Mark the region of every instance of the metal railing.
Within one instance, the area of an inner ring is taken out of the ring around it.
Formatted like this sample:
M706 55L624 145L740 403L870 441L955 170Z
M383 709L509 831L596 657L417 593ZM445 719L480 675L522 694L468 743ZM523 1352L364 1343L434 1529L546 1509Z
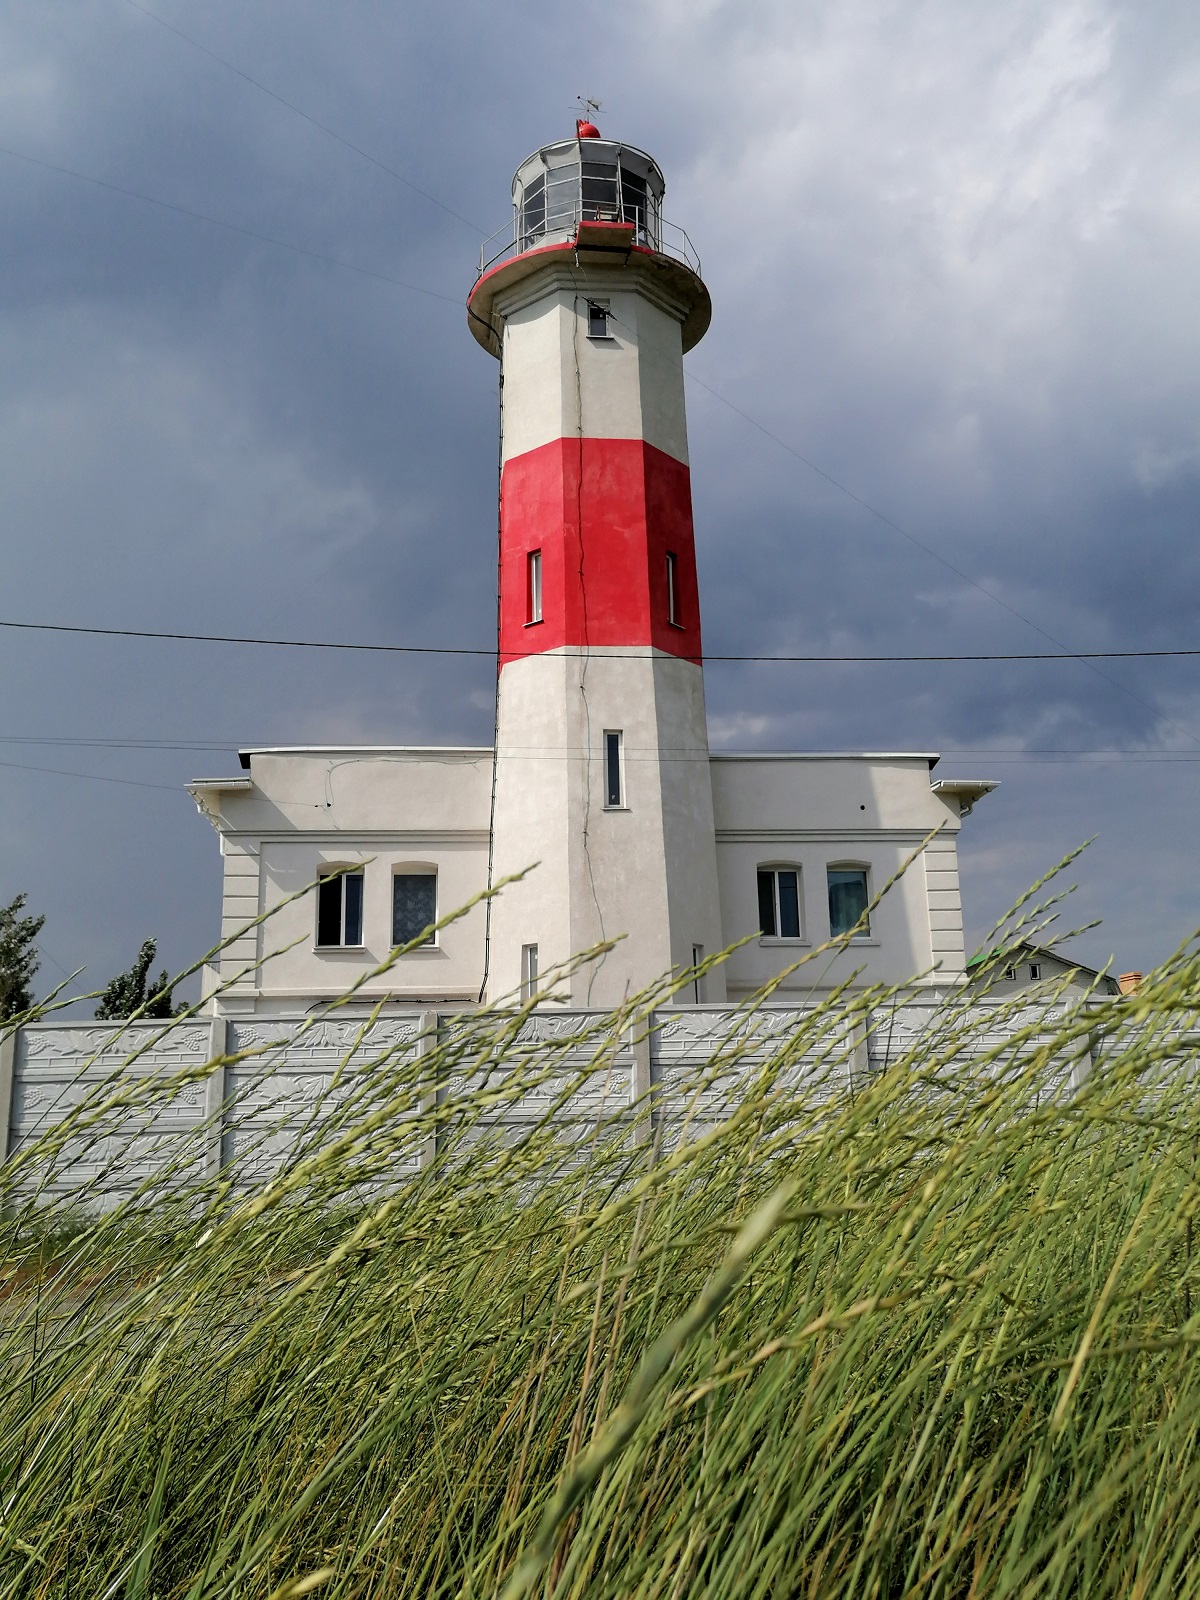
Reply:
M578 198L567 204L557 203L552 214L533 226L524 226L520 211L515 211L512 218L483 242L479 255L478 277L503 260L552 243L566 242L573 238L580 222L633 222L634 228L633 243L680 261L697 275L701 275L700 259L687 234L682 228L654 214L648 217L638 208L628 217L624 216L621 204L600 205Z

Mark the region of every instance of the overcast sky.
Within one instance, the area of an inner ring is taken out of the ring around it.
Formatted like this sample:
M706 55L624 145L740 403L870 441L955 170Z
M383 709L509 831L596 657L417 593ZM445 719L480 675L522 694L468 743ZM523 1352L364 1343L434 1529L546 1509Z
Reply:
M570 132L576 94L602 99L601 131L651 151L667 174L666 214L691 234L715 305L711 332L690 357L689 423L706 650L716 653L901 653L1200 647L1200 11L1184 0L756 0L552 5L309 0L4 0L0 5L0 619L473 647L494 644L496 366L469 337L463 307L482 236L507 220L511 172L531 149ZM220 873L217 840L182 785L235 770L239 743L490 741L493 677L486 660L361 656L0 631L0 901L23 889L46 919L41 985L80 965L100 985L153 933L175 969L217 937ZM1200 660L845 667L710 665L706 681L714 747L942 750L938 775L1000 778L959 837L969 948L1030 880L1087 837L1069 921L1104 919L1075 948L1120 970L1154 964L1199 924ZM245 74L374 158L356 153L239 74Z

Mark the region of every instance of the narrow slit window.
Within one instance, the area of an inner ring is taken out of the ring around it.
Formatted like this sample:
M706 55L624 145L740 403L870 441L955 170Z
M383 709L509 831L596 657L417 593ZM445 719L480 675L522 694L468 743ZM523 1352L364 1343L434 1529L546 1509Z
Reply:
M703 988L704 982L702 975L697 971L693 980L693 995L696 1003L701 1003L704 998ZM704 962L704 946L700 944L692 944L692 968L699 968Z
M622 808L624 804L623 781L623 735L621 731L607 730L604 735L605 769L605 805L609 808Z
M542 596L542 553L540 549L529 552L527 560L527 623L537 623L543 621Z
M757 874L760 932L763 937L794 939L801 938L799 871L794 868L760 868Z
M588 313L588 337L595 339L605 339L609 337L609 306L589 300L587 307Z
M538 947L536 943L522 945L521 960L521 998L523 1003L532 1000L536 992L539 972Z
M679 603L678 588L677 556L671 552L667 552L666 558L667 595L668 601L668 619L670 624L676 626L682 626Z
M331 873L322 877L318 888L317 907L317 947L333 948L361 946L363 929L363 874L359 872Z

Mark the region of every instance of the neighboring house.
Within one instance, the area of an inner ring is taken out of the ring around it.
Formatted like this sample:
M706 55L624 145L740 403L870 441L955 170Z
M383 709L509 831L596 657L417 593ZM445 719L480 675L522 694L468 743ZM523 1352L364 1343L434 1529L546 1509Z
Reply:
M611 1007L672 971L682 973L739 939L749 941L684 997L716 1003L748 994L838 934L854 937L784 979L777 997L798 1000L845 982L961 984L964 954L956 843L961 820L994 783L930 779L937 757L924 754L713 754L709 751L682 360L707 331L712 306L689 241L662 221L663 176L652 158L580 124L576 136L535 151L513 179L513 225L494 253L484 255L467 307L472 335L502 366L496 749L249 749L239 778L196 782L191 791L222 837L225 935L278 905L278 916L234 941L218 964L227 1009L294 1009L343 991L436 919L505 879L509 886L363 985L361 999L452 1005L532 993L547 970L607 940L615 946L556 991L572 1004ZM863 912L911 856L910 869L874 910ZM324 874L318 892L285 905L286 898Z
M1040 984L1066 985L1069 990L1115 996L1133 986L1124 981L1128 978L1139 978L1141 974L1124 974L1120 979L1072 959L1062 952L1029 943L1021 943L1002 953L979 950L966 964L967 981L996 998L1003 998L1021 989Z

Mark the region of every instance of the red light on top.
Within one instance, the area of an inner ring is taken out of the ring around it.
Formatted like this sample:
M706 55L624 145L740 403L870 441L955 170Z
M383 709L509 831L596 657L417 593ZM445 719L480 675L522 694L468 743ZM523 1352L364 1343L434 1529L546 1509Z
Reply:
M576 119L577 139L594 138L601 138L600 130L590 121L582 119Z

